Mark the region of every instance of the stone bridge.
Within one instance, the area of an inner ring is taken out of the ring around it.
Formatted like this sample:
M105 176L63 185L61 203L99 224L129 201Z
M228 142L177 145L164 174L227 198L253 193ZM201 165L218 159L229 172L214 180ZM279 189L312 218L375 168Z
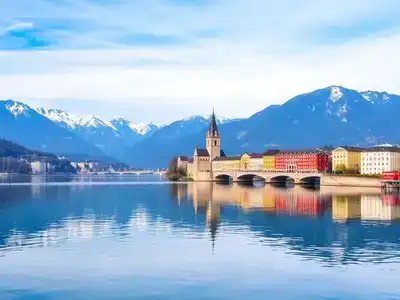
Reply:
M261 180L267 183L284 183L290 181L296 184L305 183L319 183L324 174L320 173L283 172L253 171L212 171L213 181L221 181L246 182L250 182L256 180Z

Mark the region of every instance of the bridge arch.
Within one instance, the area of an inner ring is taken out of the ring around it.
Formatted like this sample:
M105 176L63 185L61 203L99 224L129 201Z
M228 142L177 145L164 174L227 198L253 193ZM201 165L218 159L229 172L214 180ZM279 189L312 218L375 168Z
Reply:
M266 178L265 178L261 176L256 174L251 174L252 173L248 174L243 174L237 177L237 181L240 182L252 182L256 181L261 182L266 182Z
M305 184L320 184L321 178L320 176L308 176L306 177L300 178L300 183Z
M295 183L295 179L289 176L285 175L276 175L278 176L271 177L270 180L271 183Z
M227 174L220 174L216 176L215 179L216 180L219 182L231 182L233 181L233 177Z

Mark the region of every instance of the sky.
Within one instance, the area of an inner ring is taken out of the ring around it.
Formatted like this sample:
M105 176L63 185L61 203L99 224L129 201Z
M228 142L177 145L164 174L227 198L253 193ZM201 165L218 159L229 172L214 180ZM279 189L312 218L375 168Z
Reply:
M133 0L0 0L0 99L12 99L24 102L34 107L61 108L78 115L95 114L105 119L121 116L136 122L165 123L195 114L209 114L214 105L217 114L227 117L246 117L272 104L280 104L299 94L332 85L339 85L358 90L377 90L400 94L400 17L400 0Z

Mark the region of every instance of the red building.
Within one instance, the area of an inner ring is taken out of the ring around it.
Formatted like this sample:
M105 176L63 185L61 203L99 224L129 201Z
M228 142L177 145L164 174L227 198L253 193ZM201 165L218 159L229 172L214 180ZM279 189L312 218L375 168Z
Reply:
M327 153L316 150L298 150L294 151L282 151L275 155L275 168L277 171L292 172L327 172L329 167L329 156Z

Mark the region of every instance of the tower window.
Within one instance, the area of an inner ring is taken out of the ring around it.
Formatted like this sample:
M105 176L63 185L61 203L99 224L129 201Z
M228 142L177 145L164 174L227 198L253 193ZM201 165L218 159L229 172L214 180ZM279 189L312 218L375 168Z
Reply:
M215 140L214 143L215 146L217 146L217 140Z

